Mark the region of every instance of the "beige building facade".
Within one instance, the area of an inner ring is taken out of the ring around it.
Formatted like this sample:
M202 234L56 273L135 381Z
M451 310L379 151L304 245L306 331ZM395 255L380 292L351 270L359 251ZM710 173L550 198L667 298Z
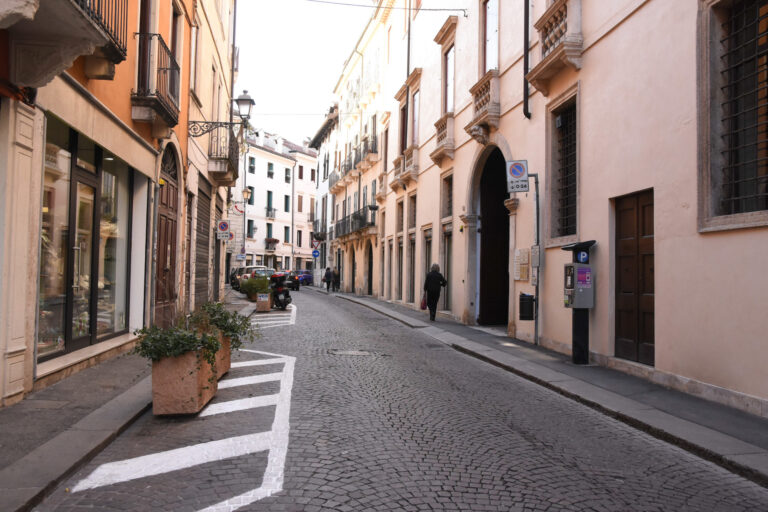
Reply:
M426 269L437 262L449 283L440 301L441 316L498 329L507 335L566 353L571 351L572 312L564 306L564 265L572 260L567 244L595 240L590 256L595 303L588 313L591 360L763 416L768 416L767 296L762 275L768 250L768 102L764 45L768 2L761 0L666 2L662 0L534 0L526 14L523 4L494 0L461 2L381 1L344 66L336 89L337 117L330 116L313 140L329 189L327 238L334 265L342 269L343 290L418 307ZM507 165L526 160L529 173L538 175L538 201L532 176L529 191L508 193ZM537 320L521 320L520 294L537 295Z

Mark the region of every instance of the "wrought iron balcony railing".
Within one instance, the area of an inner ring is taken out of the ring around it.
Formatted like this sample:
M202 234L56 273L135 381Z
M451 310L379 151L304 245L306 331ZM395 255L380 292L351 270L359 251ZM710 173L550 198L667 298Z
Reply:
M234 131L231 127L221 126L211 131L209 137L209 158L212 160L227 160L227 172L236 173L238 165L239 146Z
M335 223L335 237L342 237L351 234L369 227L375 226L376 220L376 211L379 207L373 206L366 206L347 216Z
M279 242L279 240L275 238L274 238L269 237L265 238L265 250L268 251L274 251L276 248L276 246Z
M272 219L274 219L276 215L277 209L273 207L268 206L265 208L266 212L266 217Z
M105 32L110 39L112 44L104 48L110 59L115 63L121 62L126 58L127 52L127 30L128 8L128 0L76 0L78 5L90 18L95 23Z
M137 89L132 96L132 104L151 108L166 121L169 127L178 124L180 84L180 68L173 55L160 34L152 33L137 33L136 36L139 40L138 71Z

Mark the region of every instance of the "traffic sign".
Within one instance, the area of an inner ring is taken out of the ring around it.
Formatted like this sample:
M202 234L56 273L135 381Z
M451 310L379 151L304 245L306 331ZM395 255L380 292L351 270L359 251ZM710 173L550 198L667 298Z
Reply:
M229 241L233 241L235 238L235 237L234 233L230 232L229 231L229 235L228 239Z
M244 254L239 254L237 255L236 256L236 260L239 261L245 261L246 257Z
M221 232L228 232L229 230L229 225L228 221L223 220L218 222L218 231Z
M313 240L312 243L312 245L314 249L318 249L320 244L320 241L318 240Z
M527 160L522 160L518 161L506 161L508 193L519 192L528 192L529 188L528 169Z
M589 261L589 255L588 251L578 251L577 254L577 261L580 263L588 263Z
M316 248L314 251L313 249L312 255L314 258L318 258L320 254L320 253Z

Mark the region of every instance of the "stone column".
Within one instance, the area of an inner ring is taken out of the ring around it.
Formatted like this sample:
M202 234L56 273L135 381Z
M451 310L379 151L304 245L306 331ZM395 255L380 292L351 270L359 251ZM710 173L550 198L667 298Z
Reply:
M517 295L514 277L514 255L516 247L516 213L519 206L519 199L511 198L504 201L505 206L509 212L509 257L508 261L509 283L508 323L507 332L509 337L516 337L516 326L515 319L516 307L515 300Z
M462 324L472 325L476 324L475 304L477 299L477 281L478 277L476 273L478 252L477 241L477 231L478 215L473 214L471 215L460 215L460 219L464 226L464 234L466 238L467 254L466 262L467 266L465 281L465 299L464 310L461 317Z

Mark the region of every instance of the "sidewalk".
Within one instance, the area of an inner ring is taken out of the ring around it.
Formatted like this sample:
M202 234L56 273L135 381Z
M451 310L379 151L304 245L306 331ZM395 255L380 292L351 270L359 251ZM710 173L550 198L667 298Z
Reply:
M439 318L436 323L429 322L426 314L403 306L344 293L335 293L337 297L362 305L398 321L467 354L502 368L582 403L663 440L670 442L763 485L768 486L768 420L722 405L679 392L615 370L593 365L584 366L572 364L568 356L512 339L501 332L469 326ZM326 292L312 287L321 294Z
M0 482L0 512L30 510L56 485L99 452L151 406L151 366L146 360L136 355L126 354L82 371L44 389L28 395L22 402L0 409ZM256 307L229 289L222 298L228 308L249 316Z

